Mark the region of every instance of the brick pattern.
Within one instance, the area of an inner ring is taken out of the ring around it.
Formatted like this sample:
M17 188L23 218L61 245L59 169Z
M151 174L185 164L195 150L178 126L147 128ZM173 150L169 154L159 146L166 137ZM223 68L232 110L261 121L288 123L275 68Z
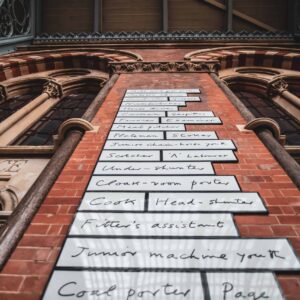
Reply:
M125 52L115 51L112 50L103 52L99 50L95 52L77 51L70 49L70 51L55 52L43 51L22 52L9 56L0 56L0 82L12 78L39 72L58 69L75 68L85 68L108 71L108 62L113 61L117 62L128 61L136 61L138 57L133 54Z
M207 51L207 52L196 53L190 56L191 59L212 60L219 60L221 65L221 69L240 67L247 66L256 66L274 68L280 68L299 71L300 69L300 54L299 52L276 50L266 50L262 49L258 50L250 49L235 49L221 50L216 49L216 50Z
M212 125L201 125L201 130L216 131L220 139L231 139L236 143L239 163L214 163L216 175L236 175L243 191L259 191L267 206L270 215L241 215L235 216L236 223L243 237L276 237L287 236L298 254L300 254L300 192L266 148L253 132L242 132L237 129L236 124L246 124L242 117L210 77L206 74L161 74L127 74L121 75L92 122L94 126L99 126L99 132L87 132L73 154L28 228L0 275L0 299L8 300L29 299L34 300L39 298L54 266L76 209L82 196L104 143L126 89L153 88L180 88L201 87L203 102L199 103L190 103L182 110L211 110L222 119L224 126ZM279 275L278 278L287 300L296 300L300 291L300 277L296 275ZM188 125L187 130L200 130L200 125Z

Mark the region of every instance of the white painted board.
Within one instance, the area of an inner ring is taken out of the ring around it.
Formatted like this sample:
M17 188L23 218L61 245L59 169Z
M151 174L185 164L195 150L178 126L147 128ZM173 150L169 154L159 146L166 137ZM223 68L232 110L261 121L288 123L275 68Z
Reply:
M155 140L162 140L164 139L164 135L163 132L149 131L135 131L137 132L131 131L127 131L129 132L123 131L112 131L109 133L108 140Z
M185 212L210 212L214 211L219 212L234 212L238 213L247 212L266 212L267 210L258 194L259 193L245 192L225 193L217 192L203 193L205 192L193 193L180 193L149 193L148 208L149 211L167 211L174 212L178 211Z
M235 156L233 151L229 150L163 150L163 161L218 161L227 161L234 162L238 160Z
M124 112L120 111L122 112L118 112L117 117L164 117L166 113L162 111L160 112Z
M199 175L204 174L209 175L213 175L214 171L211 163L207 162L143 162L98 162L94 171L94 175Z
M169 149L174 149L179 150L183 149L200 150L235 150L236 148L231 140L181 140L177 141L173 140L148 141L141 141L143 140L138 141L132 140L112 141L107 141L103 149L126 149L130 150L137 149L143 149L147 150L162 149L162 150Z
M68 235L77 236L75 235L86 236L107 236L130 237L139 237L148 236L163 237L167 236L172 237L205 237L210 236L219 237L226 236L237 237L238 233L234 224L231 214L192 214L194 215L176 213L172 214L132 213L119 213L107 212L95 213L77 213Z
M123 131L183 131L186 129L185 128L184 124L113 124L112 129L110 130Z
M122 106L119 111L154 111L177 111L178 109L178 107L176 106L148 106L146 107L142 106L126 107Z
M180 131L182 132L167 132L166 134L166 138L169 140L193 140L193 139L197 140L198 139L203 140L207 139L214 140L219 139L214 131L184 131L186 132Z
M145 193L131 193L125 192L127 193L113 192L86 192L80 204L79 211L85 210L96 211L94 210L107 211L144 211L145 203Z
M127 95L124 99L123 97L123 102L127 102L144 101L162 101L168 101L168 97L166 96L151 96L139 97L134 95L134 96Z
M53 274L44 296L43 300L69 299L73 300L77 299L88 300L132 300L136 299L145 300L152 300L156 299L163 300L204 300L201 278L199 273L176 273L154 272L117 272L75 271L55 270Z
M136 177L130 176L92 176L87 189L89 191L241 191L234 176L173 176L169 176L140 176Z
M162 117L161 120L162 123L171 123L175 124L177 123L182 124L180 123L189 124L220 124L222 123L220 119L217 117Z
M124 124L131 124L129 123L136 124L142 124L155 123L159 123L159 118L157 117L117 117L114 122L115 124L119 123Z
M126 93L125 97L128 98L133 97L155 97L172 96L176 96L187 97L187 93L181 92L182 93L172 92L157 92L153 93L147 92L149 93Z
M122 103L121 107L138 107L142 106L145 107L149 107L154 106L152 107L161 106L184 106L187 104L183 101L175 101L171 102L167 101L162 102L156 101L152 102L154 101L149 100L148 102L144 101L126 102Z
M251 238L247 239L238 238L182 239L152 239L148 238L131 239L113 238L115 239L99 238L95 239L91 238L67 238L66 242L58 261L57 266L74 267L119 268L148 268L196 270L241 270L300 271L300 264L291 246L286 239L255 239Z
M169 99L171 101L201 101L200 97L190 97L174 96L170 96Z
M215 114L211 111L179 111L175 112L167 112L167 116L170 117L213 117L214 115Z
M189 93L200 93L200 90L197 88L189 88L185 89L129 89L128 88L127 93L138 93L142 92L147 93L164 92L168 93L169 92L180 93L184 92Z
M149 150L143 151L135 150L137 151L131 150L133 151L127 151L118 150L114 151L110 150L103 150L101 153L99 160L102 161L159 161L160 159L160 152L158 151L153 151Z
M207 278L208 286L210 293L210 300L217 300L224 299L228 300L245 299L257 299L284 300L275 278L272 273L232 273L225 272L221 273L207 273Z

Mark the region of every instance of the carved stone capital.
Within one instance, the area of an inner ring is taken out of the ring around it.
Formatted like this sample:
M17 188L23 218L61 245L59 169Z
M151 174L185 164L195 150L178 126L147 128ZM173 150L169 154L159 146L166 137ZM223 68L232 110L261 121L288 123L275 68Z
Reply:
M6 102L7 97L6 90L4 86L0 85L0 103L4 102L5 100Z
M269 83L268 90L267 89L268 96L273 96L282 94L282 93L288 89L288 83L282 79L281 78Z
M201 61L197 62L181 61L176 62L120 62L116 62L110 63L110 69L112 74L117 73L117 74L126 73L140 73L144 72L157 73L163 73L161 72L170 73L186 72L209 73L217 73L219 69L219 63L213 62L205 62Z
M62 88L60 84L55 81L51 81L53 80L49 81L44 85L44 87L43 92L47 94L51 98L57 98L62 97L63 93L62 92Z

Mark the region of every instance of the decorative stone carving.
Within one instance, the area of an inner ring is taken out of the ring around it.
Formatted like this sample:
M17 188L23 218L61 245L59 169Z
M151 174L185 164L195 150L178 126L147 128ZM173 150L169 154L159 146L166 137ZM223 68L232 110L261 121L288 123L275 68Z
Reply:
M288 83L282 79L280 78L274 81L270 82L268 87L267 92L269 96L274 96L280 94L281 94L288 89Z
M3 211L13 211L16 207L18 203L18 198L16 194L12 189L6 187L2 189L0 189L0 203Z
M213 73L217 73L220 67L219 62L215 61L211 62L194 62L181 61L177 62L128 62L120 63L121 62L114 63L110 63L111 73L130 73L153 72L157 73L162 72L172 73L170 72L192 72Z
M60 84L55 81L51 81L53 80L49 81L44 85L44 87L43 92L48 94L50 98L57 98L62 97L63 93L62 92L62 88Z

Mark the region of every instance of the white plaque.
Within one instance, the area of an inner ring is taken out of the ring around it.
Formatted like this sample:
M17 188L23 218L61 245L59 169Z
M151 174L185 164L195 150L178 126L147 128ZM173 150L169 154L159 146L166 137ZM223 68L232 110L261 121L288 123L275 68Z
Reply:
M182 131L186 130L184 124L113 124L113 125L111 130L115 130L124 131L122 130L129 131Z
M145 203L145 193L134 193L106 192L108 193L102 192L86 192L80 204L79 211L83 210L100 211L144 211Z
M102 212L100 213L77 213L69 233L70 235L91 236L104 236L135 237L150 236L161 237L165 236L176 237L225 236L229 237L234 237L238 236L231 214L181 214L176 213L172 214L132 213L124 213Z
M169 112L167 113L168 117L214 117L214 113L211 111L178 111L176 112Z
M117 117L114 122L115 124L118 123L129 124L131 123L136 124L134 123L140 124L155 123L159 123L159 121L158 117L123 117Z
M129 89L128 88L127 93L137 93L141 92L148 93L163 92L167 93L172 92L180 93L184 92L189 93L200 93L200 90L196 88L190 88L186 89Z
M235 156L234 152L230 150L163 150L163 160L166 161L227 161L234 162L238 160Z
M198 139L202 140L207 139L213 139L211 140L219 139L214 131L184 131L186 132L180 131L182 132L167 132L166 134L166 138L172 140L191 140L195 139L196 140Z
M161 106L184 106L186 105L184 101L176 101L170 102L164 101L166 102L160 102L156 101L154 102L150 100L148 102L144 101L128 102L124 102L121 107L138 107L142 106L145 107L149 107L154 106L152 107Z
M124 96L127 98L132 97L157 97L170 96L174 96L187 97L187 93L178 93L168 92L162 93L164 92L157 92L153 93L147 92L149 93L128 93Z
M213 175L214 171L211 163L207 162L143 162L99 162L96 167L93 175L200 175L204 174L209 175Z
M174 96L170 96L169 99L171 101L200 101L202 100L198 97L188 97Z
M135 131L137 132L131 131L127 131L129 132L123 131L111 131L109 134L108 139L115 140L131 140L129 139L136 140L162 140L164 139L164 135L163 132L147 131L141 132L143 131Z
M137 106L131 107L126 107L122 106L119 111L150 111L148 112L155 111L177 111L178 109L178 107L176 106L146 106L148 107L141 106L135 107Z
M99 160L104 161L159 161L160 159L160 152L158 151L147 151L149 150L143 151L135 150L129 151L125 151L119 150L115 151L107 150L103 150L102 152Z
M247 212L245 213L254 212L265 212L267 211L261 199L257 193L244 192L228 193L213 192L207 193L179 193L149 193L149 211L162 211L170 212L174 211L189 212L233 212L240 213Z
M166 113L162 111L163 112L118 112L117 117L164 117Z
M123 97L123 102L127 102L144 101L168 101L168 97L164 96L152 96L140 97L127 95L124 99Z
M87 190L90 191L241 191L234 176L136 176L92 176Z
M194 124L220 124L222 123L220 119L217 117L162 117L161 120L162 123L172 123L177 124L175 123Z
M222 273L207 273L207 278L208 286L210 293L210 300L217 300L224 299L228 300L245 299L257 299L284 300L281 293L277 283L272 273L231 273L226 272Z
M56 270L53 274L44 296L42 300L71 299L94 300L155 300L204 300L201 278L199 273L177 273L155 272L116 272L74 271Z
M131 140L125 141L117 141L107 141L105 145L104 149L127 149L131 150L138 149L152 150L157 149L177 149L179 150L184 149L215 150L221 149L222 150L235 150L236 148L231 140L181 140L177 141L173 140L149 141L137 141Z
M100 238L68 238L60 256L57 265L61 267L77 267L112 268L136 268L183 269L188 271L195 270L261 270L284 271L300 271L300 264L292 248L286 239L255 239L251 238L247 239L240 238L182 239L152 239L148 238L130 239L126 239L116 238L112 239Z

